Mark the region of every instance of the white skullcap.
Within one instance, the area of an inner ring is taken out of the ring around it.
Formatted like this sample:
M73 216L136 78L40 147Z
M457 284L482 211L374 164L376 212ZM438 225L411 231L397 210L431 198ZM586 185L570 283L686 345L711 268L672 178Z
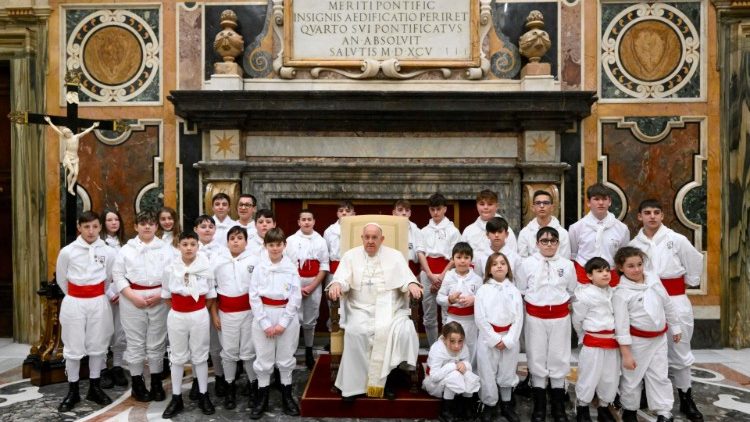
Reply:
M382 234L383 230L382 226L375 222L369 222L363 226L363 232L369 226L373 226L379 229Z

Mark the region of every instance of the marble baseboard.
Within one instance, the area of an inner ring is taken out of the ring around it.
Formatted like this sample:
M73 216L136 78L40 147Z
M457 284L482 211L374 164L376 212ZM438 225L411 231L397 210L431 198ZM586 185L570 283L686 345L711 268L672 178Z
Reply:
M722 348L721 339L721 324L719 319L696 319L694 331L691 343L692 349L717 349Z

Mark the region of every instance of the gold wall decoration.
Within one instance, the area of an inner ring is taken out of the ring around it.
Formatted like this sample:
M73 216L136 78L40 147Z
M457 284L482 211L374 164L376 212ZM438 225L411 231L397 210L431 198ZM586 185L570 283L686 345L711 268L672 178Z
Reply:
M230 217L235 220L238 219L236 204L241 193L241 183L234 181L215 181L207 183L204 196L204 214L213 215L212 206L212 200L213 196L219 193L225 193L231 198L230 211Z
M674 71L680 61L682 53L680 40L674 29L661 21L649 20L636 23L623 34L619 52L623 67L632 75L640 80L652 82L665 78Z
M83 57L85 67L89 74L98 81L106 85L119 85L125 83L135 76L141 65L143 56L140 44L133 33L121 27L109 26L95 31L90 37L84 48Z

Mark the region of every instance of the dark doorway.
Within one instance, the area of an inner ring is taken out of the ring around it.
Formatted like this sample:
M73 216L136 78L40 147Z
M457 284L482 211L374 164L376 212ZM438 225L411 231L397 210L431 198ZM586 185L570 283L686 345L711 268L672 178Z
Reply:
M13 288L12 265L12 235L11 176L11 121L6 117L10 111L10 67L8 61L0 61L0 203L5 204L0 209L0 239L5 239L0 244L0 337L13 337Z

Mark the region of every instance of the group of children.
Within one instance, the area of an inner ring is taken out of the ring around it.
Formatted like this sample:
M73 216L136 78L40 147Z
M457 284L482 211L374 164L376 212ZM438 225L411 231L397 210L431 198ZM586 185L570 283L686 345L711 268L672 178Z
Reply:
M608 408L619 392L624 421L635 421L643 383L649 406L662 421L671 420L672 376L679 393L681 411L691 420L703 420L690 395L692 312L684 287L700 283L702 256L685 237L663 226L663 209L657 201L643 201L637 216L644 226L632 242L627 227L609 212L610 190L599 183L586 190L590 213L566 231L554 216L553 196L545 191L534 192L531 207L536 217L517 236L498 212L498 195L486 189L477 196L478 219L461 233L446 216L448 200L438 193L428 199L430 222L421 230L411 222L409 236L409 264L424 286L423 314L430 349L423 388L443 400L441 421L458 420L463 401L477 393L483 405L482 420L493 420L498 412L510 421L518 421L512 393L519 383L517 368L520 350L526 350L533 402L532 421L546 420L548 389L553 420L565 422L566 378L570 370L572 329L582 342L576 386L577 420L590 421L589 405L598 397L598 420L614 420ZM237 406L235 379L240 360L249 380L251 418L258 419L267 411L270 379L275 367L282 386L282 409L288 415L300 414L292 394L291 378L301 327L307 368L314 366L313 339L323 287L338 267L341 218L355 213L349 201L339 203L336 221L321 236L314 230L315 216L307 209L298 213L298 231L286 239L268 208L256 211L255 197L243 193L237 204L239 221L230 219L231 198L221 192L212 199L214 215L197 217L192 230L181 232L175 211L164 207L157 215L144 211L135 216L136 237L125 243L119 213L107 209L101 217L87 211L78 218L79 237L59 253L56 280L66 294L60 313L69 390L59 409L67 412L79 401L78 372L81 357L89 355L90 384L87 398L102 405L111 402L101 387L127 384L122 367L128 365L133 397L140 402L167 398L162 386L163 358L168 343L173 396L163 415L167 419L183 410L181 387L186 362L192 363L194 380L191 395L205 415L215 412L207 391L209 354L214 365L216 392L229 410ZM392 214L409 218L412 210L408 201L396 201ZM108 347L113 351L112 369L104 370ZM149 391L142 375L147 362L151 379ZM444 325L439 337L438 314Z

